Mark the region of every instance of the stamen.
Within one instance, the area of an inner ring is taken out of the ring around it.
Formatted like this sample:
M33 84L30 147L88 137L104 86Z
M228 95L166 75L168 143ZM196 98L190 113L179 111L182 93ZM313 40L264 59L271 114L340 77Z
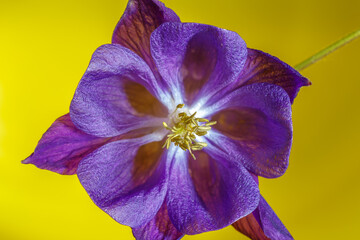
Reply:
M163 122L163 125L166 129L171 130L165 122Z
M209 120L207 119L201 118L197 118L195 119L199 122L209 122Z
M182 108L186 105L184 104L178 104L176 108L177 109Z
M204 125L209 126L214 125L218 122L216 121L212 121L207 123Z
M163 126L168 130L172 132L167 135L167 139L164 144L163 147L169 148L171 143L172 142L186 152L188 150L193 159L196 160L196 158L192 151L201 150L208 145L204 142L199 142L195 141L197 136L202 136L206 135L211 128L210 126L215 125L216 121L209 122L209 120L204 118L195 118L196 112L195 112L189 116L184 112L180 112L177 116L173 117L177 111L185 106L184 104L177 104L175 111L171 115L172 123L170 128L167 123L163 122ZM198 123L206 123L202 125Z

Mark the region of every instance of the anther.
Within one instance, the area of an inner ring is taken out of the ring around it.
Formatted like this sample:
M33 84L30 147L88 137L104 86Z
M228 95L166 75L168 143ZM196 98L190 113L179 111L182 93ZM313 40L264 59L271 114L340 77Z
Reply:
M209 120L204 118L198 118L194 119L197 120L199 122L209 122Z
M214 121L212 121L207 123L204 125L209 126L214 125L218 122Z
M196 160L196 158L192 151L202 150L208 144L204 142L196 142L196 136L205 136L210 129L212 125L216 124L216 121L209 122L209 120L204 118L195 118L196 112L195 112L189 116L184 112L180 112L177 116L176 120L172 119L172 125L170 128L167 123L163 122L163 126L168 130L172 132L167 135L167 139L162 147L170 148L171 141L176 146L180 147L183 151L189 151L190 155ZM178 104L172 115L176 114L177 110L182 108L186 105L182 104ZM204 125L200 125L199 123L205 123Z

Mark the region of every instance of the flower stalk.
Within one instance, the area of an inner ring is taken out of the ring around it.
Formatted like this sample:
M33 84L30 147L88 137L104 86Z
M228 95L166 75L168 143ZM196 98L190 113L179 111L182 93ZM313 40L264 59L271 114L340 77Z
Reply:
M360 29L356 31L351 33L339 40L324 49L312 56L295 66L294 68L299 71L304 69L315 63L325 57L329 54L343 46L360 37Z

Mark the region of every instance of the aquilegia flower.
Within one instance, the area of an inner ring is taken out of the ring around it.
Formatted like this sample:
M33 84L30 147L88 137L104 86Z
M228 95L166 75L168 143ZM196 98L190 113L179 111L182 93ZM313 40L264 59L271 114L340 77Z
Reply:
M293 239L259 192L257 177L276 178L286 172L292 139L291 104L300 88L310 82L289 66L276 58L257 50L249 49L237 33L211 26L194 23L181 23L176 14L157 0L130 0L124 14L115 29L112 44L101 46L94 53L88 68L78 86L70 107L70 113L58 118L43 136L33 154L22 162L63 174L77 174L81 183L96 205L120 223L132 227L134 236L138 239L179 239L185 234L196 234L222 228L231 224L238 230L254 239Z

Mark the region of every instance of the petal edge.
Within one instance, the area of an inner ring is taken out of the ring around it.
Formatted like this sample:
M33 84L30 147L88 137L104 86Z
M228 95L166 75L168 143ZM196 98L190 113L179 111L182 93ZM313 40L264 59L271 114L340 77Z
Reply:
M48 170L66 175L71 175L76 173L79 162L90 153L111 140L110 138L101 138L89 135L76 128L70 118L69 114L59 117L44 134L40 140L33 154L21 162L25 164L33 164L39 168Z

